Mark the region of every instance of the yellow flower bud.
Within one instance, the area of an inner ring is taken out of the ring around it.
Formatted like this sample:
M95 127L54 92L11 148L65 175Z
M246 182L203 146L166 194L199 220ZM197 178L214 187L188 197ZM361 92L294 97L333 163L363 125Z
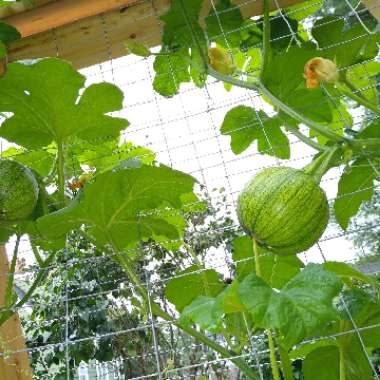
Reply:
M321 83L325 83L336 84L339 80L339 73L335 62L331 60L319 57L315 57L307 62L304 68L304 76L306 80L306 88L318 88Z
M235 70L236 68L232 61L231 57L226 51L221 48L217 47L213 47L208 49L208 54L210 66L215 70L221 73L221 74L228 75L232 74Z

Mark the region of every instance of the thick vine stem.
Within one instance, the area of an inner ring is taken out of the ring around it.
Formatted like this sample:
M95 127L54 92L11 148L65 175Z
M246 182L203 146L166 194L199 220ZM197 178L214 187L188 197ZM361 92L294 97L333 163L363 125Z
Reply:
M340 357L339 364L339 380L346 380L346 374L345 363L344 352L342 347L339 347L339 359Z
M279 368L277 363L276 354L276 350L272 333L270 329L266 329L265 331L267 335L268 339L268 343L270 354L270 359L273 378L275 380L280 380ZM257 241L256 241L254 237L252 237L253 250L255 262L255 267L256 275L261 278L261 270L259 254Z
M156 303L149 299L149 295L137 276L133 269L133 264L127 256L119 253L115 246L112 246L118 262L126 272L129 278L136 287L136 288L143 300L146 307L150 302L152 313L156 316L161 318L175 325L204 344L217 352L223 357L230 360L251 380L258 380L258 377L255 373L242 359L238 358L236 353L230 351L207 337L203 334L191 327L182 323L179 321L174 319L171 315L166 312Z
M326 146L322 145L301 133L297 127L294 127L288 124L286 124L284 128L295 136L301 141L318 151L324 151L328 149L330 149Z
M346 85L342 83L339 83L336 85L339 91L345 96L353 100L360 105L370 110L376 114L380 116L380 109L374 104L368 101L362 96L357 95L356 93L346 87Z
M282 366L282 371L284 379L285 380L294 380L292 366L292 364L289 357L288 351L280 344L279 345L279 350Z
M307 126L319 134L335 142L342 141L342 137L331 130L318 123L311 120L284 103L268 90L265 86L261 81L251 82L245 81L229 76L220 73L212 68L213 67L208 66L208 74L216 79L236 86L253 90L260 93L268 98L272 103L274 107L279 109L289 116L293 118L299 122Z
M303 169L308 174L313 176L318 183L320 182L323 176L333 165L334 159L340 148L339 146L335 146L325 151L318 157L312 162Z
M271 33L270 18L269 12L270 12L269 0L264 0L263 5L264 9L263 10L264 21L263 34L263 47L262 51L263 63L261 67L261 71L260 76L262 79L266 71L270 58L271 54L271 50L270 37Z
M11 305L12 301L13 289L14 278L14 274L16 266L17 258L19 247L21 236L22 235L18 234L14 249L13 255L10 267L8 274L7 285L5 296L5 307L7 308Z

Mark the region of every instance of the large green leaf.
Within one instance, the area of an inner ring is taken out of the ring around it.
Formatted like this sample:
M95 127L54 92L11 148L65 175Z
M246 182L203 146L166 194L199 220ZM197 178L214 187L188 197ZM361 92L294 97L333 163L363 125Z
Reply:
M30 65L22 63L13 63L9 65L6 75L0 78L0 112L13 112L13 115L5 120L0 129L0 136L29 149L37 149L48 145L55 140L63 143L73 136L89 141L119 136L119 132L128 126L127 120L108 116L107 113L122 109L123 94L116 86L106 83L93 84L85 89L80 97L79 93L84 87L85 77L75 71L69 63L55 58L41 60Z
M206 270L199 266L195 265L179 273L172 279L168 282L165 291L166 299L175 305L178 311L181 311L188 305L198 296L216 297L226 285L221 280L220 275L215 270L209 269Z
M190 323L195 323L199 325L202 329L206 329L213 332L216 332L220 330L220 325L221 321L213 318L212 311L213 307L215 303L215 298L204 296L198 296L187 306L183 310L180 318L180 322L189 324Z
M98 175L93 178L67 207L41 218L37 221L39 230L45 237L60 237L84 224L88 233L99 245L112 244L117 249L122 249L136 242L150 238L165 236L167 240L179 238L178 225L171 224L168 220L166 212L162 215L160 208L164 206L169 206L174 214L180 214L175 210L182 207L182 195L191 192L195 181L192 177L164 166L143 166L134 168L126 168Z
M0 40L3 44L7 45L21 38L21 35L16 28L11 25L7 24L3 22L0 22Z
M308 90L305 86L305 80L303 76L305 64L313 57L321 55L312 44L308 43L298 47L293 47L284 52L275 53L266 68L264 75L263 81L267 88L281 100L289 105L298 112L317 122L330 123L332 120L332 113L328 98L323 93L321 89Z
M214 41L218 44L226 48L230 48L239 47L242 40L241 31L241 27L244 21L239 8L229 0L219 0L215 7L211 9L210 13L206 18L207 36L210 41Z
M239 289L239 295L242 302L250 312L255 323L260 327L277 329L283 342L289 347L316 333L328 323L337 318L337 313L333 306L333 300L341 290L342 284L338 277L332 273L324 270L321 265L309 264L303 271L291 279L280 291L276 291L262 279L254 274L249 275L242 283Z
M282 132L281 128L282 122L278 117L274 117L270 118L264 111L255 111L253 108L245 106L237 106L229 111L225 117L221 129L222 134L231 136L231 146L232 150L235 154L239 154L246 150L256 139L258 143L258 150L263 153L285 159L290 158L290 151L289 142L287 136Z
M334 209L336 218L343 230L347 228L352 217L356 215L362 203L371 199L374 193L374 181L377 175L376 171L373 167L380 166L375 162L373 163L366 158L357 159L350 165L346 167L339 181L338 188L338 195L334 203Z
M156 75L153 84L154 89L163 96L172 96L176 94L182 82L189 82L191 77L197 86L202 86L206 78L206 71L204 60L207 56L207 48L205 36L203 31L199 24L199 17L203 2L202 0L189 0L185 2L181 0L172 0L170 10L161 17L165 24L163 33L161 54L156 57L154 64L154 68Z
M329 346L321 347L317 348L307 355L303 363L303 372L305 380L340 380L339 373L340 373L339 366L339 348L333 345L334 346Z
M46 177L51 171L54 165L55 155L51 153L46 150L28 151L23 149L19 149L12 147L2 153L2 157L9 158L22 164L34 170L43 177Z
M323 264L324 268L325 269L334 273L340 277L345 284L352 285L352 280L358 280L365 283L369 284L373 286L379 286L379 283L374 279L368 276L354 268L354 266L345 263L343 262L329 261Z
M323 52L325 57L336 60L338 67L345 69L349 66L364 59L375 58L378 48L373 49L371 56L367 54L363 57L360 55L371 45L376 45L379 39L380 34L378 33L372 35L368 34L361 24L357 23L353 25L347 25L343 18L325 17L316 21L312 30L312 35L317 42L319 47Z
M270 285L274 288L280 289L292 278L299 273L301 269L304 265L300 259L295 255L287 256L276 255L268 251L259 248L260 258L260 265L262 278ZM233 259L236 264L236 271L239 279L242 279L246 276L252 273L255 273L255 263L251 238L247 236L235 238L232 243L233 245Z

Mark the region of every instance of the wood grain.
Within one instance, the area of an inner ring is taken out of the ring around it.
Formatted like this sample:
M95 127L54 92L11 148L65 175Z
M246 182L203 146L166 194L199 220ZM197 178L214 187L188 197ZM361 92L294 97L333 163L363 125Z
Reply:
M26 345L20 320L18 315L16 312L13 316L0 326L0 353L5 356L0 356L0 379L5 380L32 380L32 373L29 362L28 354L26 351L17 353L13 352L26 349ZM7 254L4 246L0 246L0 306L3 306L5 302L5 296L7 281L7 275L9 272L9 264Z
M82 68L106 61L109 57L117 58L126 54L123 42L128 38L133 38L151 47L160 45L163 26L158 17L169 10L170 0L153 0L138 3L134 5L104 13L103 16L97 15L64 25L51 30L28 37L11 45L9 53L9 61L24 59L30 59L57 55L62 58L71 61L76 68ZM254 16L262 13L263 5L262 0L249 1L245 0L234 0L233 2L240 7L242 13L245 18ZM279 6L283 7L302 2L302 0L278 0ZM23 19L27 22L29 11L23 14ZM60 3L70 3L74 0L61 0ZM207 14L209 7L204 7L203 16ZM274 0L271 5L271 9L277 9ZM12 22L13 16L5 20ZM53 6L55 2L44 7ZM96 0L85 0L91 3ZM54 19L52 14L50 20ZM209 1L204 2L209 5Z
M363 3L378 21L380 21L380 0L362 0Z

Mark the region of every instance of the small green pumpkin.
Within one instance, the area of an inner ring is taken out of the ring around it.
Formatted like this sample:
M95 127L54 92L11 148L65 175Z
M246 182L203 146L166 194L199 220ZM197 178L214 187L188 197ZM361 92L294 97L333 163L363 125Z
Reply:
M275 253L282 254L295 254L306 250L315 244L323 233L327 226L329 218L329 210L327 198L324 192L316 181L314 177L301 170L285 167L274 167L265 169L256 175L244 189L239 196L237 209L239 220L244 229L248 231L258 243L266 246Z
M22 220L26 219L34 210L36 206L39 192L38 184L31 170L24 166L14 161L2 159L0 162L0 221L10 222Z

